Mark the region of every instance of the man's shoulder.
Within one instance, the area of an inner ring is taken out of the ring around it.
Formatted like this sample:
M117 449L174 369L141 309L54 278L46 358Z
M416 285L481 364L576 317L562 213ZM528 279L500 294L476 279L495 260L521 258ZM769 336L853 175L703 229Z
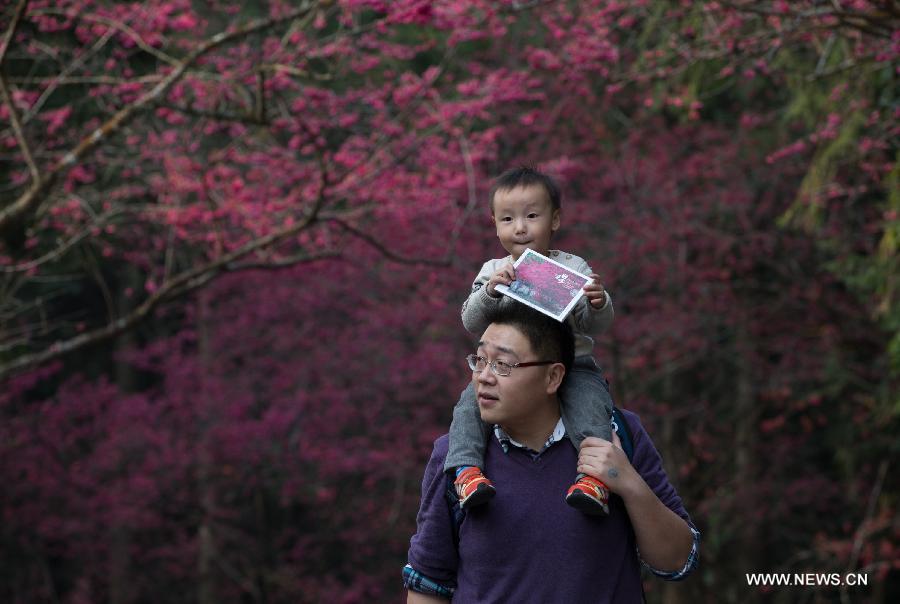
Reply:
M636 429L644 430L640 421L640 417L635 412L622 408L618 408L621 413L625 418L628 423L628 427L633 431Z
M642 423L638 414L629 410L618 408L625 420L633 441L633 445L636 452L639 445L648 442L653 443Z
M439 455L445 458L449 449L449 433L445 433L434 440L433 447L433 455Z
M439 466L443 469L443 464L449 452L449 434L446 433L436 438L433 442L433 448L428 465L431 466Z
M636 467L642 466L647 463L658 464L660 459L660 455L652 438L636 413L623 409L619 409L627 423L631 436L633 445L633 464Z

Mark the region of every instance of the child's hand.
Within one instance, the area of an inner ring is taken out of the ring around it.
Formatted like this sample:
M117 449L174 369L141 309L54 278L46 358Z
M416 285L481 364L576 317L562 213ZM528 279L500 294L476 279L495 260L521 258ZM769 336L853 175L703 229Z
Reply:
M515 279L515 269L511 263L507 263L504 267L491 276L486 286L487 292L491 297L498 298L502 295L495 291L495 285L502 284L509 286Z
M599 309L605 306L607 297L606 294L605 289L600 281L599 275L592 273L590 276L592 282L584 287L583 290L588 300L593 308Z

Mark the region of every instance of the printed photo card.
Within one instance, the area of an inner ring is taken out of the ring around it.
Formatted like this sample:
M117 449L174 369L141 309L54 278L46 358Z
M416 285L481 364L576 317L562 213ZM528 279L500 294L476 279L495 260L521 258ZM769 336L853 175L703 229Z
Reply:
M560 263L530 249L526 250L514 264L516 279L510 286L496 285L496 290L562 322L578 301L583 292L583 287L592 281L589 277L569 269Z

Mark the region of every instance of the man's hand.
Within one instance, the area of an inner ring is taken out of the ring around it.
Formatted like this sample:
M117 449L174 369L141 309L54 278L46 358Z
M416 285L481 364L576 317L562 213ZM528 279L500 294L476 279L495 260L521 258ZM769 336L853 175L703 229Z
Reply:
M600 280L600 276L593 272L590 276L592 282L585 286L583 290L588 300L593 308L598 309L602 308L606 303L606 294L605 289Z
M618 436L614 433L612 442L593 437L584 438L579 454L578 471L594 477L605 483L610 490L621 497L634 530L641 557L648 564L657 570L673 572L682 569L686 563L692 547L693 538L687 522L662 503L631 464L623 450Z
M515 269L511 263L508 263L494 274L489 280L486 286L487 292L491 297L498 298L502 295L495 290L495 285L502 284L509 286L515 279Z
M634 489L637 482L643 481L634 469L621 447L621 442L617 434L613 433L613 442L594 437L585 438L580 449L577 471L598 479L608 486L611 491L623 497L630 489Z

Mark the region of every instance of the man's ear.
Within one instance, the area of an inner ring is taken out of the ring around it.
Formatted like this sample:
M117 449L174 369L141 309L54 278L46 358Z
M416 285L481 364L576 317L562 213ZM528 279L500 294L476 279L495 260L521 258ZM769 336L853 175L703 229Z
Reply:
M560 388L566 373L565 366L561 363L556 363L550 365L547 374L547 395L555 395Z

